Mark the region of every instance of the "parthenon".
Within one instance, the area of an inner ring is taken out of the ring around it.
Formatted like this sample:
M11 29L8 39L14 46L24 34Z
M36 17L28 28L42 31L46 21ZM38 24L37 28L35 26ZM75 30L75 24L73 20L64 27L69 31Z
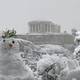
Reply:
M32 21L28 23L29 25L29 32L32 33L59 33L60 31L60 26L51 22L52 21Z

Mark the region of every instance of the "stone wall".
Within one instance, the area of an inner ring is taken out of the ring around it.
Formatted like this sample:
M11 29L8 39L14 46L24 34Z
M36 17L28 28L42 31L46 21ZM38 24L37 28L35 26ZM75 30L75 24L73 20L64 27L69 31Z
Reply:
M39 45L40 44L55 44L60 45L69 44L73 44L74 42L74 37L72 35L68 34L28 34L26 35L17 35L18 38L20 38L28 40L34 43L35 44Z

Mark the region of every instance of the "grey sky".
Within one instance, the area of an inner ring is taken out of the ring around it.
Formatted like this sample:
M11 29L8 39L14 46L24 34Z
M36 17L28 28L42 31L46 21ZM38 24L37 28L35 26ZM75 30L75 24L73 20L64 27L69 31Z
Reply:
M14 27L17 31L19 33L24 33L28 32L27 22L31 20L48 20L52 21L57 24L61 25L62 31L65 30L69 31L69 33L71 28L75 28L80 29L80 0L0 0L0 29L2 30L6 28L8 28L6 29Z

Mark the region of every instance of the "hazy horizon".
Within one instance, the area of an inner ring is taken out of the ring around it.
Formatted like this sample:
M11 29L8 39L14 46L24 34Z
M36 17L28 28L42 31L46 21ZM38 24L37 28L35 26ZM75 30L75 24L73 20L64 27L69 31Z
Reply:
M27 26L28 21L37 20L47 20L51 21L56 24L61 25L61 31L64 32L62 31L67 30L69 33L72 28L76 28L76 29L80 30L80 26L79 28L80 24L80 1L78 0L0 0L0 30L9 29L13 28L18 32L16 33L23 34L24 34L28 32L28 24Z

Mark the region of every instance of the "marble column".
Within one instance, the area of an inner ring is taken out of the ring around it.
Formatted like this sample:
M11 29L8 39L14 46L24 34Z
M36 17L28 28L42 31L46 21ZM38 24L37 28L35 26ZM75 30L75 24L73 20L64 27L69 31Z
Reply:
M41 32L40 24L38 24L39 28L39 32Z
M50 32L52 32L51 29L51 24L49 24L50 30Z
M31 26L30 29L31 32L33 32L32 28L33 30L33 26Z

